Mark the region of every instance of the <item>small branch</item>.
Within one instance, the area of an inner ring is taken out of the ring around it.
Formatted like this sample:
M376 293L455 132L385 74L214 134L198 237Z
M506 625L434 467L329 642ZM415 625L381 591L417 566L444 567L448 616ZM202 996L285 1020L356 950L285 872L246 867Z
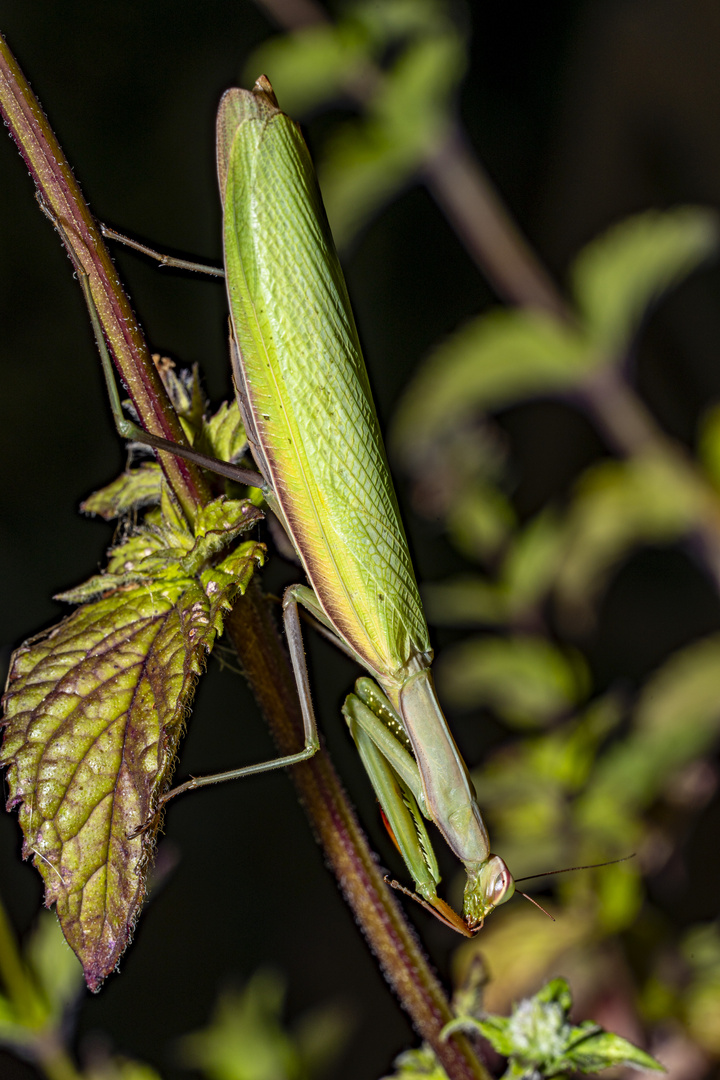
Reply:
M442 1042L439 1031L453 1017L450 1008L402 913L385 884L327 755L320 751L311 762L290 770L310 821L363 932L419 1033L433 1046L451 1080L490 1080L463 1035ZM164 438L182 442L179 427L96 226L47 121L4 42L0 38L0 105L46 203L75 239L73 254L88 274L99 317L115 361L145 427ZM303 741L298 699L287 655L281 644L265 600L254 582L232 611L227 627L247 676L281 753L293 752ZM201 474L171 455L162 455L167 478L183 503L192 511L208 497Z

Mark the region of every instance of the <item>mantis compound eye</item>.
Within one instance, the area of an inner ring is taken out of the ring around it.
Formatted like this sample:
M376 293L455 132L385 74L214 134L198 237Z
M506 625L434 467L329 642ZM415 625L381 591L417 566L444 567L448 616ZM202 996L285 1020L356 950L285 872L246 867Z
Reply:
M488 865L488 881L487 898L489 907L493 908L509 900L515 892L515 882L504 860L498 856L491 854Z

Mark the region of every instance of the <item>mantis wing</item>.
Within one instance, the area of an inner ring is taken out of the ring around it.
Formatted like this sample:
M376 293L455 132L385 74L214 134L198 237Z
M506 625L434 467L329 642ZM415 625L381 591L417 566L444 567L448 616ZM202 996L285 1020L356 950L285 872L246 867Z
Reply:
M218 116L218 167L224 211L224 242L229 300L239 359L235 379L259 447L259 462L273 490L281 516L321 606L336 631L380 679L403 681L405 665L429 652L428 634L348 296L306 145L296 125L280 111L267 81L261 78L252 92L232 88L223 96Z

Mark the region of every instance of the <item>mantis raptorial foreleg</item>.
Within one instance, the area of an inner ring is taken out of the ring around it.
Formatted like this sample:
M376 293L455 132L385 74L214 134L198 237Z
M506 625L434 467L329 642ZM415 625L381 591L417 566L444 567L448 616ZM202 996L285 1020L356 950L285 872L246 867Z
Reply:
M428 814L419 770L410 748L410 744L399 717L387 698L371 679L365 677L357 680L355 692L347 697L343 706L343 713L353 734L358 727L371 739L377 749L409 790L426 818Z
M437 886L441 879L431 842L419 809L426 804L420 774L414 759L405 748L407 738L399 717L386 697L372 680L362 677L356 684L356 694L349 695L343 706L343 713L381 807L387 827L415 882L415 894L389 878L387 883L414 899L448 926L465 936L472 937L472 932L454 910L437 895ZM424 817L431 816L423 810Z
M385 817L389 831L413 877L419 894L428 899L436 895L436 887L440 880L440 874L431 844L415 798L411 790L400 778L365 727L355 720L352 708L348 708L349 697L343 710L348 726Z

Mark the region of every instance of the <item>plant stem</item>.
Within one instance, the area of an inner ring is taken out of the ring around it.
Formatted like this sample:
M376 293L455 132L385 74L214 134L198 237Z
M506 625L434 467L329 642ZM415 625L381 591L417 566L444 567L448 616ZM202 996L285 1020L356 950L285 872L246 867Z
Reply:
M327 755L321 751L313 761L291 770L311 824L369 943L420 1034L433 1045L451 1080L490 1080L464 1036L441 1042L439 1031L452 1016L449 1005L381 875ZM99 316L117 368L129 389L143 427L162 437L182 442L180 427L148 354L148 350L91 215L47 121L6 44L0 38L0 105L45 202L66 227L76 260L88 273ZM266 602L253 584L237 604L228 621L228 628L252 687L282 754L300 744L302 727L297 696L287 654L282 648ZM194 468L169 455L162 455L166 476L189 516L209 496L202 477Z

